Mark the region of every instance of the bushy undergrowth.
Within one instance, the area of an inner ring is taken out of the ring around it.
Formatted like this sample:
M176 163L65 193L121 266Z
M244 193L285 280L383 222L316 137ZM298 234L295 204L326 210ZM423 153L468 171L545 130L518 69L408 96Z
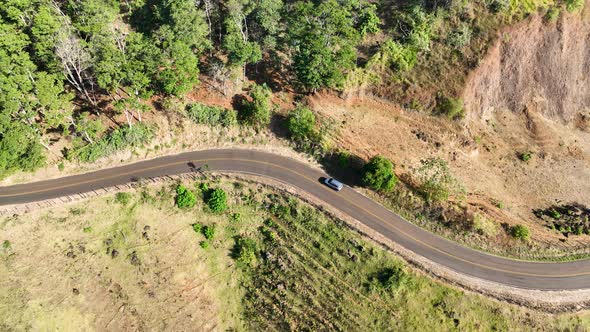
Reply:
M566 236L573 235L590 234L590 208L577 203L554 205L545 209L538 209L533 211L536 216L545 222L548 228L556 230Z
M529 228L524 225L516 225L512 227L511 226L510 233L514 238L522 240L528 240L530 236L530 232Z
M229 127L237 124L237 114L234 110L221 108L222 107L205 105L200 103L196 103L186 107L186 112L188 117L196 123L201 124L206 124L212 126L216 126Z
M154 135L154 130L149 126L142 123L139 123L132 126L122 126L115 129L98 140L83 146L75 149L68 153L67 157L73 157L83 162L92 162L127 148L134 147L132 148L142 147L152 139Z

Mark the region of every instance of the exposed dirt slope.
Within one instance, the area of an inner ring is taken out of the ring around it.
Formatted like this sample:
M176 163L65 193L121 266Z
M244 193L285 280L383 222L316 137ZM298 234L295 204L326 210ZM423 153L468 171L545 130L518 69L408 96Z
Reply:
M470 116L487 118L492 111L499 109L509 109L513 111L521 111L533 105L542 114L550 118L572 122L580 112L587 112L590 108L590 47L590 7L587 0L586 10L579 14L563 13L556 23L547 23L542 16L537 15L526 21L502 31L500 37L477 69L470 76L467 82L464 97L465 104Z

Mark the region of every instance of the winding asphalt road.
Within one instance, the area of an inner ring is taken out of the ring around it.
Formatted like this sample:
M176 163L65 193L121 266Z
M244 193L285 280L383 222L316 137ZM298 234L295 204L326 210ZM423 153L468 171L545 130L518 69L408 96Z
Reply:
M518 261L491 255L462 246L417 227L384 207L348 187L338 193L320 184L319 179L328 175L297 161L278 155L252 150L227 149L191 152L144 161L124 166L46 181L4 187L0 187L0 205L26 203L92 191L101 188L124 184L138 179L191 172L198 168L213 171L247 173L271 178L278 180L316 197L362 223L405 248L434 262L463 274L519 288L541 290L570 290L590 288L590 260L558 263Z

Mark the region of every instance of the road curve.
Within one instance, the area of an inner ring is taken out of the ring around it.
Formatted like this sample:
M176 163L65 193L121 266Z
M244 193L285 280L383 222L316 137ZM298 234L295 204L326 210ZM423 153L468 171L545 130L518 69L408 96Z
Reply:
M92 191L101 188L124 184L137 179L185 173L200 167L206 170L224 172L239 172L259 175L284 182L321 200L362 223L405 248L434 262L462 274L519 288L539 290L573 290L590 288L590 259L570 262L528 262L499 257L465 247L424 230L414 225L377 203L348 187L337 193L320 184L319 179L328 175L291 158L258 151L234 149L214 150L198 151L163 157L114 168L45 181L4 187L0 187L0 205L26 203Z

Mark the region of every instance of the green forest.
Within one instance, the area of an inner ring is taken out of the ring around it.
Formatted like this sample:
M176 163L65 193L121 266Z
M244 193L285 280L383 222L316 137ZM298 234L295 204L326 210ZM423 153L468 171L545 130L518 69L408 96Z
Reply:
M31 171L45 164L49 133L70 139L72 148L64 153L86 161L96 160L108 150L132 146L152 135L150 127L142 124L142 112L152 108L154 98L181 98L198 87L203 75L224 81L234 77L265 82L275 91L283 88L303 95L325 89L343 91L364 85L388 87L384 97L409 105L423 105L422 109L435 110L437 99L449 104L457 92L467 71L475 66L498 27L540 10L575 10L584 4L576 0L554 3L550 0L429 0L379 1L357 0L128 0L0 0L0 179L18 170ZM126 120L117 126L105 120L104 110L108 108L114 110ZM414 100L410 92L423 88L426 97ZM435 91L442 77L452 83Z

